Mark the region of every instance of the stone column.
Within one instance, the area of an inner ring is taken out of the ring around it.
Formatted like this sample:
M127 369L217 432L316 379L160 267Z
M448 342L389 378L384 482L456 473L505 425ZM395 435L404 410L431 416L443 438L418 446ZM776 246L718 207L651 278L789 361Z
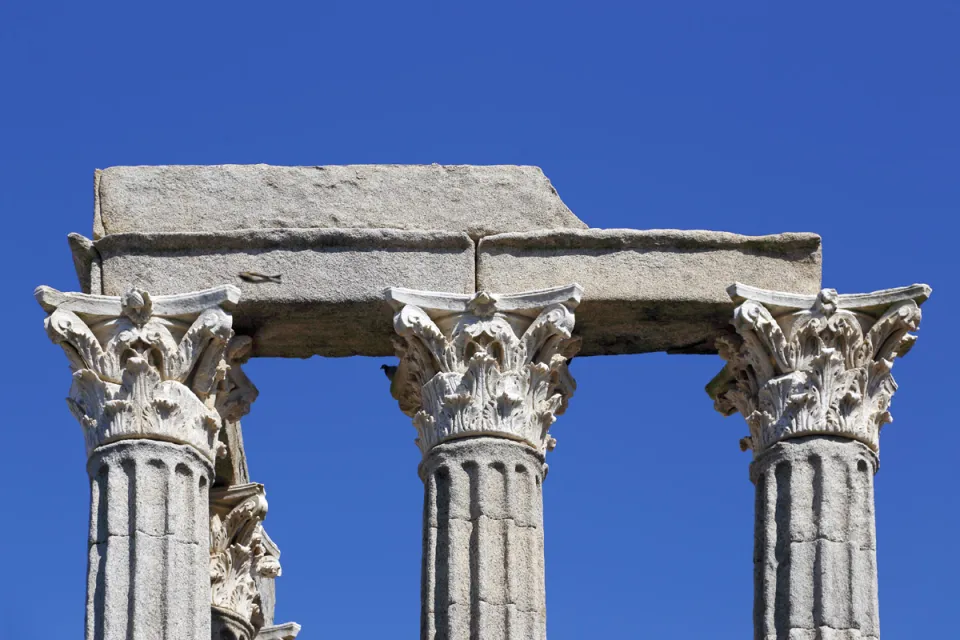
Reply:
M732 320L738 336L720 340L719 351L728 364L708 387L718 410L727 415L738 412L745 417L751 434L740 441L742 449L752 449L751 479L756 486L754 637L759 640L878 640L879 629L873 477L879 465L879 432L891 419L888 409L896 385L890 373L894 358L905 355L914 342L921 315L919 307L931 293L925 284L861 295L840 295L827 288L817 296L799 296L734 285L730 294L739 303Z
M209 512L208 502L221 419L214 407L216 392L227 370L223 352L233 334L229 312L239 299L239 289L228 286L195 293L153 298L145 291L133 290L121 298L59 292L43 286L36 291L37 300L50 314L45 324L49 336L64 349L74 374L68 405L81 424L86 443L91 491L86 640L121 640L204 639L210 637Z
M395 311L399 367L387 371L391 378L391 391L403 411L412 417L423 458L418 471L425 484L421 636L425 640L544 640L546 636L542 502L541 486L546 473L544 454L556 444L547 432L576 387L566 367L580 344L571 334L582 289L572 286L523 294L494 296L484 293L471 296L390 289L387 296Z
M216 407L223 420L220 442L225 452L216 462L214 485L211 491L210 554L212 638L216 640L292 640L301 628L295 623L274 625L276 597L275 580L281 573L279 548L271 540L261 523L268 512L263 485L251 482L244 449L240 419L248 414L259 393L256 387L245 374L242 366L251 356L253 343L249 336L236 336L229 343L224 356L229 368L217 397Z

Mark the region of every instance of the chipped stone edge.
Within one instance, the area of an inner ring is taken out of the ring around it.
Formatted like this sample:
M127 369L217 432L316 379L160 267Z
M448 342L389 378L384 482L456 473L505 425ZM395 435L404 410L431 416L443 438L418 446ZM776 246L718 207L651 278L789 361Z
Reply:
M251 229L217 232L171 232L110 234L96 241L95 248L102 253L119 254L140 254L158 251L179 251L212 248L219 250L284 249L327 247L337 247L379 249L430 249L475 250L474 242L467 233L438 230L410 230L354 228L272 228L268 229Z
M822 241L818 234L806 232L794 232L757 236L750 236L721 231L660 229L644 230L622 228L616 229L591 229L564 229L527 232L512 232L486 236L480 240L478 251L501 249L541 250L548 249L573 251L590 250L667 249L699 251L717 249L763 250L768 254L774 249L785 254L790 253L820 254Z
M94 240L99 240L106 235L105 227L102 219L100 189L101 179L105 170L101 169L95 169L94 174L94 212L93 229L92 231Z
M102 294L102 259L93 241L78 233L69 233L68 238L68 243L70 247L76 273L82 292L89 294Z
M261 628L258 636L256 636L256 640L289 640L297 637L301 629L300 625L294 622L284 623L284 624Z

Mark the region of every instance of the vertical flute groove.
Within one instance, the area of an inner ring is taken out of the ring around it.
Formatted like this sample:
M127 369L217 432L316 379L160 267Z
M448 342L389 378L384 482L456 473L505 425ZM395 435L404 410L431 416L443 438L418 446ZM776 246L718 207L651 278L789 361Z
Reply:
M805 437L778 443L755 461L751 473L757 489L754 557L755 593L754 615L756 640L793 640L808 639L878 640L876 555L873 498L873 476L876 466L872 452L859 442L831 437Z
M209 533L207 529L208 497L203 495L211 470L209 463L188 446L162 442L131 440L103 446L92 454L88 466L91 482L91 499L86 640L176 640L210 637Z
M422 584L421 635L422 640L545 640L545 602L543 594L542 536L542 512L537 482L542 475L542 458L525 445L494 438L476 438L437 445L420 468L425 485L424 547Z

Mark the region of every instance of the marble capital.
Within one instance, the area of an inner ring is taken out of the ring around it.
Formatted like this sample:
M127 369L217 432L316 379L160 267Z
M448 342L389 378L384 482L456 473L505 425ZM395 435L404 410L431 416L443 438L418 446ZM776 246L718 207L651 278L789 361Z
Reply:
M386 368L391 380L391 392L418 432L417 444L425 457L435 445L448 440L481 435L500 437L524 443L540 452L553 448L555 441L547 432L557 416L563 412L576 387L566 365L579 349L579 339L572 336L574 313L583 293L580 285L573 285L524 293L499 295L482 292L472 295L426 292L395 288L387 289L386 296L394 310L395 346L400 362L396 369Z
M281 567L274 554L269 553L267 540L262 524L268 508L263 485L256 483L212 489L210 493L210 558L211 604L215 611L226 611L248 624L254 633L264 624L261 609L261 600L258 582L261 578L274 578L280 575Z
M233 335L231 311L239 300L240 290L230 285L181 295L155 296L136 288L119 297L60 292L48 287L39 287L34 295L49 315L44 324L49 337L63 348L74 374L68 405L83 428L88 456L98 447L118 440L144 438L190 445L212 463L216 457L221 419L216 409L216 397L229 367L223 356Z
M753 449L755 458L781 440L812 435L838 436L860 441L878 455L880 427L892 421L889 406L897 386L891 374L894 359L905 355L913 345L921 319L920 305L929 297L932 289L924 284L863 294L839 295L832 289L824 289L816 296L797 295L754 288L737 283L727 291L738 304L732 323L737 335L719 339L717 349L727 364L707 387L717 410L726 415L738 412L744 416L751 434L740 442L743 449Z

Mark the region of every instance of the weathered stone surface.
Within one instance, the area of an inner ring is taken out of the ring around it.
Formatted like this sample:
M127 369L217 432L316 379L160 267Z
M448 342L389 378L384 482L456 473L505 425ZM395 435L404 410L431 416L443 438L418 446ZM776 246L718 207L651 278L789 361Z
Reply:
M214 606L210 610L211 616L212 640L252 640L257 637L257 631L247 620L230 610Z
M580 355L596 355L666 351L685 353L715 353L714 339L727 330L734 305L725 290L733 282L814 294L820 289L821 265L820 238L814 234L788 234L754 237L711 231L591 229L510 233L482 238L478 246L477 289L504 292L528 290L576 282L584 288L584 299L577 311L578 334L584 339Z
M906 355L917 338L908 332L918 329L921 318L920 306L932 292L926 284L864 294L838 295L834 289L825 289L813 297L757 289L737 283L728 289L732 298L741 304L734 310L732 323L738 335L719 338L720 355L729 363L708 386L708 391L715 399L715 407L726 416L739 412L748 422L751 434L740 441L743 449L752 449L756 455L780 440L812 434L829 434L859 440L878 453L880 429L893 420L888 409L897 386L891 374L894 359Z
M226 611L248 624L253 631L246 637L251 638L264 625L265 619L261 607L262 599L258 584L261 578L273 579L279 575L281 570L278 560L267 552L262 523L268 509L263 485L254 483L214 489L210 493L210 554L209 558L211 595L211 603L215 610Z
M109 294L126 291L133 285L148 289L155 294L182 292L231 282L243 292L236 312L234 326L238 333L253 336L253 355L287 357L368 355L375 356L391 355L391 309L382 296L385 288L394 286L472 294L475 282L474 242L464 233L359 229L266 230L199 233L134 234L110 235L95 243L102 260L103 290Z
M879 634L877 567L873 482L877 463L875 454L859 441L827 436L812 436L780 442L763 453L751 466L751 476L756 485L755 576L754 620L756 637L763 640L831 638L857 640L879 640Z
M258 573L255 577L256 586L260 596L260 607L264 628L272 626L275 620L276 602L276 579L281 575L280 571L274 572L268 571ZM265 556L265 560L268 566L280 567L280 550L262 526L260 532Z
M227 368L223 355L233 335L230 311L234 308L240 291L230 286L154 298L147 291L131 289L119 297L60 292L42 285L34 292L39 303L50 315L44 323L49 337L63 348L74 374L68 406L82 426L88 455L104 444L130 438L148 438L189 444L212 462L216 458L218 432L222 421L215 408L215 394Z
M401 364L391 373L391 391L405 413L411 416L418 434L417 443L425 457L438 442L477 435L495 435L526 443L541 453L554 447L555 440L548 435L548 429L564 410L576 387L566 365L576 352L580 341L573 337L574 313L583 292L576 284L552 289L505 295L479 293L472 296L391 288L385 294L396 311L394 326L400 338L395 342Z
M542 489L544 474L543 457L529 446L500 438L478 437L442 443L434 447L419 468L425 487L421 636L422 640L472 640L546 640Z
M880 428L891 420L888 406L897 387L891 375L892 362L912 348L921 317L920 306L932 292L926 284L865 294L841 295L829 288L814 296L759 289L736 283L729 288L730 297L738 304L731 317L736 334L719 339L720 354L728 365L707 387L717 409L726 415L738 412L745 417L751 434L741 440L741 447L755 452L750 475L757 488L755 547L755 638L831 638L878 640L879 634L873 476L877 469Z
M294 640L300 632L301 628L299 624L291 622L280 625L276 625L269 627L264 627L257 636L257 640Z
M472 236L547 228L586 227L563 203L539 167L518 166L364 165L296 167L261 165L220 165L212 166L153 166L111 167L96 174L95 238L121 233L186 232L276 228L381 228L466 232Z
M86 640L189 638L210 638L210 578L207 557L209 535L208 522L208 497L212 471L211 463L190 446L157 441L133 439L120 441L97 448L89 459L87 468L91 481L91 494L86 625Z

